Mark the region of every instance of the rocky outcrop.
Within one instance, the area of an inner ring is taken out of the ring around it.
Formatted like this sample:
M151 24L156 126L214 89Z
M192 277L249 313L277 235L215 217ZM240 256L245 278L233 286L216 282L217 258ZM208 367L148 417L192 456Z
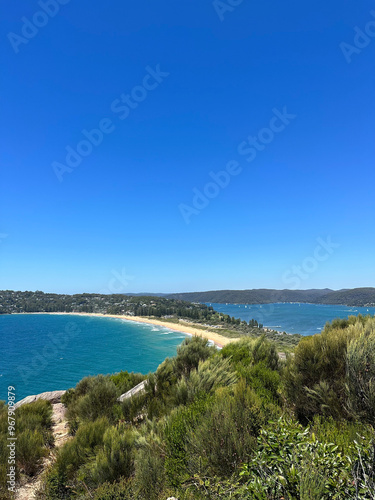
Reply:
M16 403L15 408L17 408L25 404L29 404L41 399L47 400L54 404L60 403L62 395L67 391L61 390L59 391L55 391L40 393L42 394L28 396ZM117 400L121 402L139 393L144 392L147 381L146 379L125 393L121 395Z
M16 403L15 408L15 409L25 404L33 403L34 402L40 399L46 400L51 402L53 404L60 403L62 395L66 392L65 390L61 390L59 391L46 392L36 395L34 395L28 396Z

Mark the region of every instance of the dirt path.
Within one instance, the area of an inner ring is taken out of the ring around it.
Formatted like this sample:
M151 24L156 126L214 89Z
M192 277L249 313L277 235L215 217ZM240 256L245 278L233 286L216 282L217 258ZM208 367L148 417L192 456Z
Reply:
M53 412L52 416L53 424L52 430L55 442L55 449L61 447L69 438L69 431L67 421L65 417L66 407L61 403L52 404ZM39 488L41 484L41 478L44 471L52 461L52 452L43 460L43 466L39 474L20 487L17 491L15 498L17 500L33 500L35 497L35 493Z

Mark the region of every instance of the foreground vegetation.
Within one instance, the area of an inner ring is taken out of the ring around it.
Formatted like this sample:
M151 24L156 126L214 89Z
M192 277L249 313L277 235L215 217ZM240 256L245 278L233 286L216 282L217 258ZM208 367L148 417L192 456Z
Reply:
M256 339L245 338L218 351L201 338L185 339L175 358L165 360L153 374L148 375L144 392L120 403L118 396L143 380L143 376L125 372L115 375L86 378L63 396L73 438L59 450L44 477L43 485L37 496L41 500L67 499L124 500L164 500L172 496L181 500L204 499L308 500L349 499L375 499L375 443L374 434L375 412L375 318L359 316L327 324L322 334L304 338L285 362L280 361L275 345L263 336ZM38 402L18 409L18 419L30 417L40 438L40 446L25 454L18 466L23 475L36 473L26 467L38 448L36 467L49 443L48 403ZM2 440L6 429L2 423Z

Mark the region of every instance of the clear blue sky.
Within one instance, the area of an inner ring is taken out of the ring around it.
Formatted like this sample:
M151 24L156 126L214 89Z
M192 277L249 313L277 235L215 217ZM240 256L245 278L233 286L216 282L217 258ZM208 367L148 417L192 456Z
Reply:
M1 17L2 62L1 93L2 123L0 222L0 289L38 290L70 293L108 291L156 292L254 288L337 288L375 285L374 249L375 67L375 24L373 1L318 0L314 2L242 0L236 8L208 0L111 2L65 0L42 15L40 2L23 0L8 3ZM76 149L86 132L101 126L106 130L99 146L81 143L81 151L93 150L74 168L66 164L67 146ZM223 187L215 187L209 173L225 170L230 161L236 174L225 174ZM216 195L194 206L194 189ZM316 239L330 237L336 246L324 251ZM355 39L355 26L372 34ZM284 111L294 118L277 118ZM58 161L59 176L54 170Z

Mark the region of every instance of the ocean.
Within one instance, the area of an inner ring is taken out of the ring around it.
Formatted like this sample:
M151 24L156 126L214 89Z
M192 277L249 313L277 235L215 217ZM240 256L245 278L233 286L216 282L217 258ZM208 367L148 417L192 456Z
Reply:
M113 373L123 370L138 372L145 374L156 369L163 360L176 354L176 350L186 336L181 333L166 328L123 320L119 318L107 318L83 316L36 314L23 315L0 315L0 400L5 400L8 386L16 387L17 401L28 395L74 387L83 377L91 375ZM319 333L326 323L337 317L345 318L352 314L375 314L375 307L369 308L288 303L282 304L248 305L244 304L210 304L217 310L238 318L248 320L253 318L264 325L275 330L308 335Z
M165 358L175 356L177 347L187 335L161 327L114 318L65 315L31 314L22 315L0 315L0 400L6 400L8 386L15 386L17 401L28 395L36 394L47 391L67 389L76 385L84 376L113 373L123 370L138 372L145 374L156 369Z

